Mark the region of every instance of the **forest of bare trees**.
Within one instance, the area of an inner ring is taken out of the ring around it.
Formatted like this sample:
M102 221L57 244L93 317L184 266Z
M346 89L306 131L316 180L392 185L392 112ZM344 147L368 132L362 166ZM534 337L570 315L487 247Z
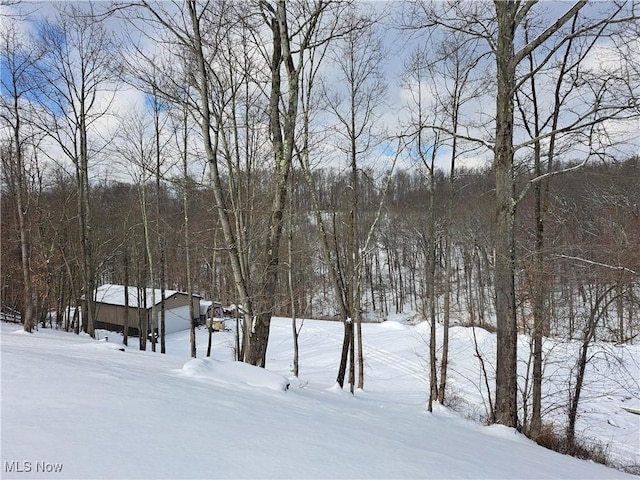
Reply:
M20 313L25 330L52 327L94 335L92 291L104 283L179 290L243 307L237 359L265 367L271 317L290 316L297 336L296 318L325 318L344 322L344 341L336 381L353 389L365 386L361 322L382 321L390 314L412 312L432 325L429 354L430 404L447 402L448 326L477 326L497 332L498 352L490 421L520 428L535 438L542 429L543 338L550 336L584 342L583 369L591 342L637 343L640 332L640 162L638 155L639 82L637 1L557 4L537 1L364 3L293 0L237 2L166 2L15 4L2 17L1 155L2 159L2 310ZM519 391L516 363L517 334L531 338L530 396ZM444 324L445 337L436 339L435 324ZM579 374L573 398L576 409L580 393ZM159 327L161 353L165 353L164 328Z

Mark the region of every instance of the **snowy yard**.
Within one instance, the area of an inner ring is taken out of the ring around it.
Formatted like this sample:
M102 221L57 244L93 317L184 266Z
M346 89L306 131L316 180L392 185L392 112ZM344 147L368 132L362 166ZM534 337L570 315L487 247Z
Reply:
M273 319L266 371L232 362L233 333L214 333L214 357L206 360L206 331L198 330L198 360L189 358L189 334L185 331L168 336L166 355L138 351L135 340L122 352L118 335L109 334L109 342L52 330L26 334L17 325L2 323L2 478L172 478L599 478L635 478L622 472L545 450L514 431L500 426L485 426L439 406L433 413L426 412L426 324L414 326L393 321L364 325L366 374L365 389L353 396L334 386L343 326L337 322L305 321L300 337L300 380L290 378L292 347L290 319ZM638 394L597 363L601 378L591 377L577 431L607 444L609 454L620 462L640 463L640 416L623 411L622 406L638 408ZM467 328L452 328L451 382L461 409L469 415L483 415L481 391L475 386L480 377ZM626 373L637 377L640 354L637 346L624 347ZM495 342L493 335L478 330L478 342L490 351ZM559 379L566 373L567 363L549 361ZM548 351L552 356L572 348L555 346ZM549 386L548 397L564 395Z

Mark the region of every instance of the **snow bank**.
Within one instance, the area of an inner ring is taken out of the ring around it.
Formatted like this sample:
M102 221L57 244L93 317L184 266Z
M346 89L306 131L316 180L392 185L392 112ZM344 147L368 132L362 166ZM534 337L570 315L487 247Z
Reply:
M237 386L244 386L264 388L279 391L286 391L289 387L289 380L285 377L279 374L241 362L225 362L216 360L209 358L204 359L193 359L184 364L182 368L182 374L186 376L218 383Z

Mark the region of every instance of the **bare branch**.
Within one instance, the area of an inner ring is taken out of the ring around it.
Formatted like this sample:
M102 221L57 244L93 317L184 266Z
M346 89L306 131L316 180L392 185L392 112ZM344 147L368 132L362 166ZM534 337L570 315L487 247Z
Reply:
M546 173L538 176L528 181L522 190L519 196L515 199L514 204L518 205L517 204L524 199L531 187L543 181L556 176L568 173L574 171L578 170L583 167L588 163L589 157L587 157L583 162L577 165L565 168L560 170L552 171Z
M572 260L590 265L597 266L614 270L630 273L637 276L639 273L626 267L622 266L616 266L595 261L589 260L584 258L572 256L562 254L558 254L553 257L558 258Z

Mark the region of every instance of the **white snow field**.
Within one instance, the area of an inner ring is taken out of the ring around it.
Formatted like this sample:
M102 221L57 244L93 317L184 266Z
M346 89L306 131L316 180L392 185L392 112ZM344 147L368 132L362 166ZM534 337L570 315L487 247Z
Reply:
M43 328L31 335L14 325L1 323L2 478L47 478L66 479L309 478L342 479L360 478L479 479L571 478L580 479L639 478L614 469L543 449L514 430L499 426L483 426L439 405L432 414L426 411L426 324L410 325L396 321L363 325L366 363L365 388L353 395L334 386L342 337L342 323L305 320L300 336L300 380L291 378L292 347L290 319L273 319L266 370L232 362L233 332L215 333L212 359L205 358L207 332L198 329L198 359L189 358L189 332L179 332L168 336L166 355L138 351L136 338L122 351L121 336L100 331L100 340ZM640 416L623 411L622 406L637 407L637 393L610 373L603 372L609 383L590 377L577 431L606 442L608 451L624 464L639 464ZM479 370L468 328L451 328L451 383L459 405L479 417L483 412ZM638 348L628 346L626 368L637 379ZM493 335L477 329L478 340L488 352L496 343ZM561 378L566 361L552 364Z

